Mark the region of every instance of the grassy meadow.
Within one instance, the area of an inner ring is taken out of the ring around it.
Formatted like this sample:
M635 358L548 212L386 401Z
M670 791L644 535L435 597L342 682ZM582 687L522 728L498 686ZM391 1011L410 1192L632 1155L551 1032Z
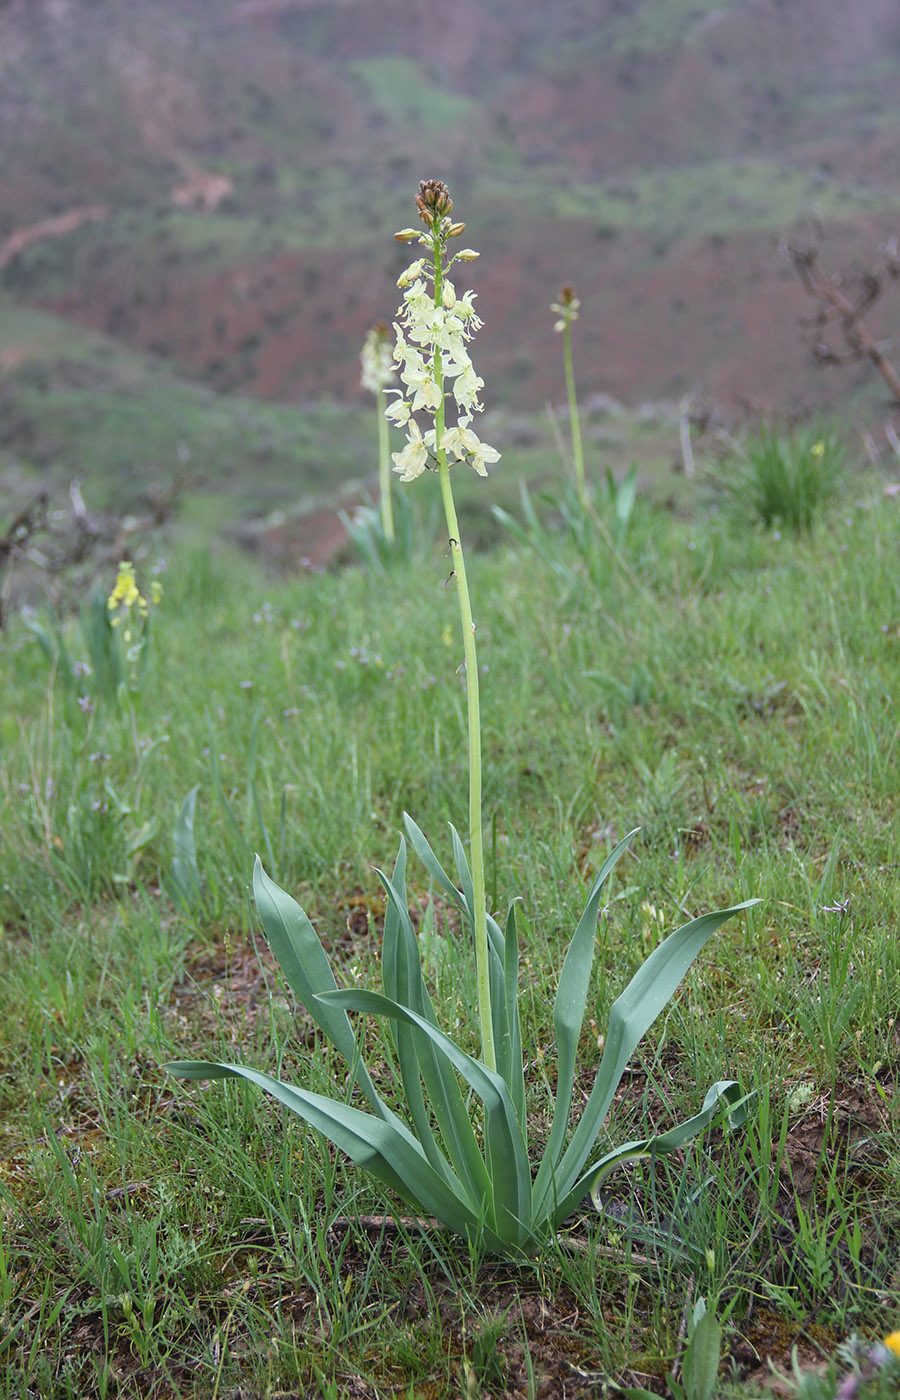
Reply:
M212 548L178 535L143 541L135 558L139 585L162 584L144 648L113 685L93 644L114 575L100 575L79 616L11 616L1 636L0 793L0 1393L16 1397L379 1397L600 1396L640 1390L695 1399L793 1393L766 1365L790 1372L794 1347L808 1400L835 1395L825 1366L851 1334L873 1340L900 1327L900 1154L898 1150L900 598L897 503L873 476L855 475L804 535L755 526L738 497L720 509L685 482L677 513L640 496L616 547L603 494L595 523L574 540L545 505L539 549L501 531L468 561L482 663L487 887L492 911L520 900L521 1001L532 1135L546 1133L556 1076L552 1002L562 957L593 876L616 841L638 824L642 832L608 886L575 1095L589 1090L610 1003L667 931L700 912L755 897L761 902L721 928L632 1061L606 1126L612 1146L696 1112L707 1084L727 1077L757 1096L747 1127L730 1135L715 1127L686 1152L610 1176L603 1215L586 1203L544 1253L522 1264L477 1258L456 1239L427 1226L280 1108L241 1086L186 1084L165 1074L168 1059L236 1059L327 1093L344 1070L287 996L248 897L254 852L310 914L342 983L376 986L384 899L374 868L391 868L405 810L449 857L448 821L466 829L465 707L458 620L444 541L424 531L433 480L408 487L420 520L415 558L376 577L360 566L277 577L222 542ZM473 965L456 914L413 860L410 886L426 976L444 1023L477 1054ZM700 1296L722 1326L721 1359L713 1389L695 1390L683 1362L688 1322ZM374 1022L366 1034L372 1074L387 1081L391 1053Z

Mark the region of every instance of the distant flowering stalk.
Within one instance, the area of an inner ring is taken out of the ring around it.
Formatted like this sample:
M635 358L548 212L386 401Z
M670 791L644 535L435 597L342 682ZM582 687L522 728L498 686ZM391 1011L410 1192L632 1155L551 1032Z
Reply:
M418 242L428 253L414 261L397 279L404 298L397 314L394 356L403 386L386 412L386 418L407 429L407 445L392 457L401 481L413 481L427 469L438 471L458 597L464 648L467 706L469 777L469 831L473 884L473 917L482 1059L490 1070L497 1068L491 1012L482 821L482 767L479 680L474 624L464 558L449 472L451 464L465 460L481 477L487 477L487 464L498 461L500 453L480 439L471 426L474 414L482 411L479 395L484 382L475 372L466 346L483 323L474 311L474 292L459 294L447 274L455 261L470 262L479 256L472 248L449 254L448 243L463 232L465 224L451 221L452 202L446 184L433 180L421 182L415 203L426 233L410 227L394 235L402 243ZM450 394L455 402L455 423L448 424L447 411ZM423 431L414 415L419 412L433 423Z
M583 507L588 508L588 501L583 454L572 360L571 337L571 325L577 318L581 300L574 295L572 288L566 284L561 290L559 301L551 304L551 310L558 316L553 328L564 335L564 367L568 402L577 493Z
M360 355L361 369L361 386L376 395L377 415L380 507L382 527L386 540L393 544L395 537L391 491L388 423L382 408L382 400L385 390L395 382L391 341L387 327L382 323L368 330Z
M161 582L157 579L151 580L149 601L139 590L133 563L123 559L119 564L115 584L107 599L107 612L112 629L122 627L122 641L126 649L126 657L131 669L131 685L136 685L136 665L145 641L150 608L161 600L163 589ZM140 626L141 634L135 643L133 630L136 619Z
M127 644L132 641L131 625L133 612L143 622L149 615L149 602L141 593L137 585L134 566L129 560L123 560L119 563L116 581L107 601L107 607L112 627L117 627L124 621L123 639ZM162 596L162 584L155 578L151 584L151 592L150 603L157 604Z

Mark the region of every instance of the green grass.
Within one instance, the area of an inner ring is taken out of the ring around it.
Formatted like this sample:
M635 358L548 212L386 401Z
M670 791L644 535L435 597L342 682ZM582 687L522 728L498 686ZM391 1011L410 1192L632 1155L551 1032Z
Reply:
M888 210L897 206L893 195L857 190L837 178L819 179L812 183L809 170L773 159L744 158L724 160L707 160L684 168L635 172L626 193L599 183L592 189L547 192L560 217L598 220L611 228L652 230L666 229L669 241L705 235L732 235L754 230L781 230L808 216L813 205L824 216L842 219L865 199L868 208Z
M17 618L0 637L4 709L0 719L0 1205L0 1390L51 1396L407 1395L600 1393L611 1382L662 1389L690 1297L706 1295L725 1324L721 1396L744 1396L753 1356L828 1355L853 1330L872 1338L898 1326L897 1020L900 983L897 772L900 598L896 507L859 480L857 505L826 514L798 541L704 515L699 502L676 519L639 498L619 554L552 536L560 570L526 549L497 546L469 561L484 679L487 881L492 908L521 897L522 1001L533 1131L540 1137L556 1069L550 1006L562 948L609 843L639 821L643 834L611 891L580 1064L588 1084L607 1007L646 953L686 915L755 895L763 903L721 930L635 1062L608 1126L617 1143L697 1109L701 1084L732 1076L760 1097L751 1127L728 1141L715 1132L681 1162L611 1178L612 1212L576 1219L547 1256L518 1267L477 1260L452 1240L393 1218L394 1203L273 1105L230 1086L184 1088L161 1070L167 1058L235 1058L325 1091L335 1067L286 999L247 902L253 852L305 904L345 981L373 978L382 905L374 867L391 863L404 808L446 856L446 821L465 827L464 713L456 608L439 539L411 567L377 579L357 569L276 580L228 549L171 549L140 692L115 702L81 674L71 687ZM415 865L409 883L423 923L423 957L437 1003L465 1045L476 1043L473 970L454 919ZM194 833L203 897L190 912L165 895L178 810L198 785ZM71 661L88 659L76 621L59 623ZM146 587L154 552L135 562Z
M199 491L205 519L215 507L222 521L266 510L311 494L333 491L375 469L370 460L371 414L326 402L305 407L221 394L177 376L158 358L123 349L106 336L91 334L46 313L32 312L0 299L0 347L22 354L5 381L6 433L0 428L0 459L12 460L41 484L61 492L90 465L85 491L91 509L134 509L136 498L149 485L184 477L190 498Z

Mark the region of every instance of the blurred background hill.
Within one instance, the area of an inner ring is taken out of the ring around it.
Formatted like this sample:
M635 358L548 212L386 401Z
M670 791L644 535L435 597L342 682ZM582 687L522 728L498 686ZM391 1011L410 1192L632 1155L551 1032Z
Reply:
M203 416L234 417L236 399L367 406L358 385L358 350L367 327L395 310L394 279L408 257L391 233L414 219L412 195L423 176L447 179L481 260L471 275L486 323L476 353L488 404L523 411L560 396L559 348L548 306L564 282L573 284L584 306L576 331L579 387L633 404L699 393L715 404L788 410L883 401L884 390L864 368L815 370L803 348L797 321L810 307L778 244L786 236L821 241L823 259L843 268L872 261L900 220L900 8L890 0L496 0L219 0L5 0L0 7L0 447L40 465L65 454L80 423L94 430L105 412L155 424L166 404L190 426ZM291 422L251 403L240 412L276 455ZM900 297L887 299L872 324L886 338L900 325ZM175 451L180 430L172 423L158 452Z

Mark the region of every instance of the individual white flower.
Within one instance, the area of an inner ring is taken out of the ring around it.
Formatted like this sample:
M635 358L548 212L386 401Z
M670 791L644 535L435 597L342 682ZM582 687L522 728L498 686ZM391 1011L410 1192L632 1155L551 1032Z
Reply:
M478 393L484 386L484 381L475 372L470 361L455 381L453 391L456 401L464 411L479 411L481 406L478 402Z
M463 426L458 424L446 431L441 440L441 448L447 452L452 454L456 460L463 460L470 452L474 451L479 442L475 433Z
M455 288L452 282L445 279L442 285L441 293L442 301L444 308L448 310L453 310L457 300Z
M393 453L394 470L399 474L401 481L408 482L417 478L426 468L429 454L428 445L415 420L411 419L408 425L408 434L407 445L402 451Z
M479 440L476 447L472 453L470 464L479 476L487 477L486 464L498 462L501 454L489 445Z
M400 428L409 422L412 409L410 403L400 395L385 409L385 416ZM399 395L399 391L391 391L393 392Z
M470 337L483 327L483 322L474 309L474 301L477 294L469 290L459 299L455 308L455 314L465 322L466 335Z
M481 477L487 477L486 464L500 460L500 454L493 448L480 440L475 432L460 423L446 431L441 440L441 448L452 454L456 460L470 459L469 463Z
M441 403L441 393L434 378L432 364L416 351L410 348L400 373L400 377L411 397L411 412L417 412L424 408L434 412Z

